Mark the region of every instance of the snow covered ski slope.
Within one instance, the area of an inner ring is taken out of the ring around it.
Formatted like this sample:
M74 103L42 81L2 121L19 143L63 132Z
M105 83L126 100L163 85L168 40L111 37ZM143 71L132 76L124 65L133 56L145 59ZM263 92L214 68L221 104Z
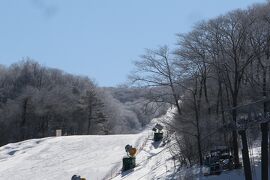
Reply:
M52 137L40 139L34 139L10 144L0 147L0 180L4 179L13 180L27 180L31 179L48 180L54 180L56 179L67 180L71 179L72 175L76 174L89 180L109 179L119 173L122 165L122 157L126 155L124 147L128 144L130 144L139 149L142 149L142 144L149 146L150 141L146 141L150 134L153 126L158 120L158 118L153 120L145 130L138 134L118 135L109 135L99 136L95 135L83 136L74 136ZM141 152L142 156L139 157L138 162L140 162L143 157L148 157L150 152L145 149Z
M140 141L141 134L136 135L123 135L101 136L73 136L37 139L29 140L4 146L0 148L0 179L17 180L27 180L31 179L49 180L62 179L60 180L70 179L72 175L77 174L92 180L98 179L102 179L115 165L121 161L121 157L125 154L124 148L127 143L136 144L136 141Z
M40 139L34 139L16 143L8 144L0 148L0 180L53 180L57 179L64 180L70 180L74 174L84 177L88 180L134 180L179 179L188 180L192 179L217 180L244 180L244 175L243 170L239 170L224 172L219 176L203 176L199 167L183 168L176 170L175 165L170 152L170 147L174 146L174 141L167 137L165 142L153 143L153 134L152 129L156 123L169 122L173 116L174 109L170 109L167 114L162 117L154 119L151 122L142 132L137 134L109 135L99 136L95 135L87 136L74 136L52 137ZM132 171L121 172L122 162L122 157L126 155L124 147L129 144L138 149L138 153L136 157L136 166ZM253 165L254 177L260 177L260 169L259 158L259 148L253 148L254 152L251 156L255 163Z

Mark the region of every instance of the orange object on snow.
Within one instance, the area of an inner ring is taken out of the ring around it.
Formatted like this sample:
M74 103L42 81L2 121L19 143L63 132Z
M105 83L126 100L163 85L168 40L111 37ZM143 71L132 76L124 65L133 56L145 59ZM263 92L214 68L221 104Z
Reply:
M135 148L131 148L129 151L129 155L132 157L134 157L136 154L137 153L137 149Z

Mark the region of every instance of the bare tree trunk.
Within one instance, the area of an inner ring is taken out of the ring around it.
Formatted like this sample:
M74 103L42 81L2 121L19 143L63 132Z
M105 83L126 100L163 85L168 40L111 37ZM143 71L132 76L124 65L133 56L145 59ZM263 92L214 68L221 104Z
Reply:
M220 108L221 114L222 124L223 126L226 125L225 115L224 108L223 96L222 83L219 78L218 83L219 88L218 92L218 96L217 98L218 100L218 104L220 104ZM225 130L223 133L223 139L225 144L228 145L227 137L227 133ZM219 110L217 110L217 114L219 114Z
M268 122L266 122L261 124L262 137L261 146L261 157L262 167L261 169L262 179L268 179L268 143ZM267 97L266 79L266 75L267 71L266 67L263 67L263 97ZM263 107L264 111L264 115L266 118L268 111L268 106L269 102L264 102Z
M230 106L231 102L230 104L230 98L228 88L229 87L225 86L226 93L227 105L229 108Z
M197 141L197 145L199 158L200 165L204 164L203 163L202 153L201 144L201 137L200 130L199 115L199 110L197 101L196 94L193 94L194 104L195 105L194 108L195 113L196 127L197 136L196 134Z
M89 136L91 128L92 114L92 109L91 105L89 105L88 114L88 120L87 133Z
M221 89L220 99L221 109L222 123L224 125L226 125L225 114L224 109L223 96L222 87ZM228 145L227 134L226 130L225 132L224 130L223 136L225 144Z
M245 178L247 180L252 180L252 174L251 170L250 161L248 149L248 145L247 141L246 132L245 130L240 130L239 133L241 136L242 141L242 145L243 149L242 147L243 162L244 166Z
M175 90L174 83L172 79L172 76L170 64L169 64L167 56L164 56L166 62L166 66L167 68L169 81L171 90L174 98L175 104L177 108L179 115L181 115L182 114L181 109L179 102L179 98L178 98Z
M210 116L211 112L211 108L210 103L208 97L208 93L206 79L207 78L206 75L204 75L203 80L203 84L204 92L205 100L207 104L208 108L208 113Z
M239 150L238 146L237 131L235 128L232 132L233 144L233 146L234 160L236 168L238 168L240 164L239 157L238 148ZM232 111L233 122L236 127L237 115L237 111L238 110L234 109ZM236 107L237 105L237 100L234 96L233 98L233 107Z
M27 117L27 111L28 103L29 99L27 98L26 97L23 101L22 110L22 119L20 125L21 134L20 135L20 139L23 140L26 138L26 129L25 131L26 127L25 126L27 118L26 115Z
M200 123L200 110L202 94L203 84L203 80L200 80L199 95L198 100L196 96L197 94L197 87L198 89L197 81L198 81L196 77L196 83L195 88L193 93L194 107L195 114L196 128L197 135L196 136L197 140L197 144L199 159L200 165L203 165L203 161L201 145L201 140Z

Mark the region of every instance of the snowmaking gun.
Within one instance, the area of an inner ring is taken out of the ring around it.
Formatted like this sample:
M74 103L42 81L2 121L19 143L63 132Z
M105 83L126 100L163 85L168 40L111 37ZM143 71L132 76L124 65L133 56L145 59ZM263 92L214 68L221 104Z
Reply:
M86 178L81 178L81 177L77 175L73 175L71 179L72 180L86 180Z
M125 146L125 150L127 154L127 157L124 157L123 160L123 166L122 170L124 171L129 170L135 168L136 164L136 156L135 158L137 151L137 149L128 144L128 145Z
M163 133L162 129L163 131L163 126L159 124L156 124L154 128L152 129L154 132L154 140L155 142L160 141L163 139Z

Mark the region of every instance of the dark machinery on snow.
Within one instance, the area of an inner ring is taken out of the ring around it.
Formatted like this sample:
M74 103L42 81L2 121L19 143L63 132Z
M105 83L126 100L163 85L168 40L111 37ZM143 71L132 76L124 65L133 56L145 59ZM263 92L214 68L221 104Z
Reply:
M132 146L128 144L128 145L125 146L125 150L127 153L127 157L124 157L123 160L123 165L122 170L124 171L129 170L135 168L136 164L136 156L135 158L137 151L137 149L132 147Z
M154 132L154 140L155 142L160 141L163 139L163 133L162 129L163 131L163 126L159 124L156 124L154 128L152 129Z
M204 158L204 165L208 167L209 168L209 172L207 173L204 174L206 175L218 175L223 171L229 170L233 169L234 164L233 163L233 157L227 147L220 147L210 151L210 153L206 156Z
M86 178L81 178L81 177L77 175L73 175L71 179L72 180L86 180Z

